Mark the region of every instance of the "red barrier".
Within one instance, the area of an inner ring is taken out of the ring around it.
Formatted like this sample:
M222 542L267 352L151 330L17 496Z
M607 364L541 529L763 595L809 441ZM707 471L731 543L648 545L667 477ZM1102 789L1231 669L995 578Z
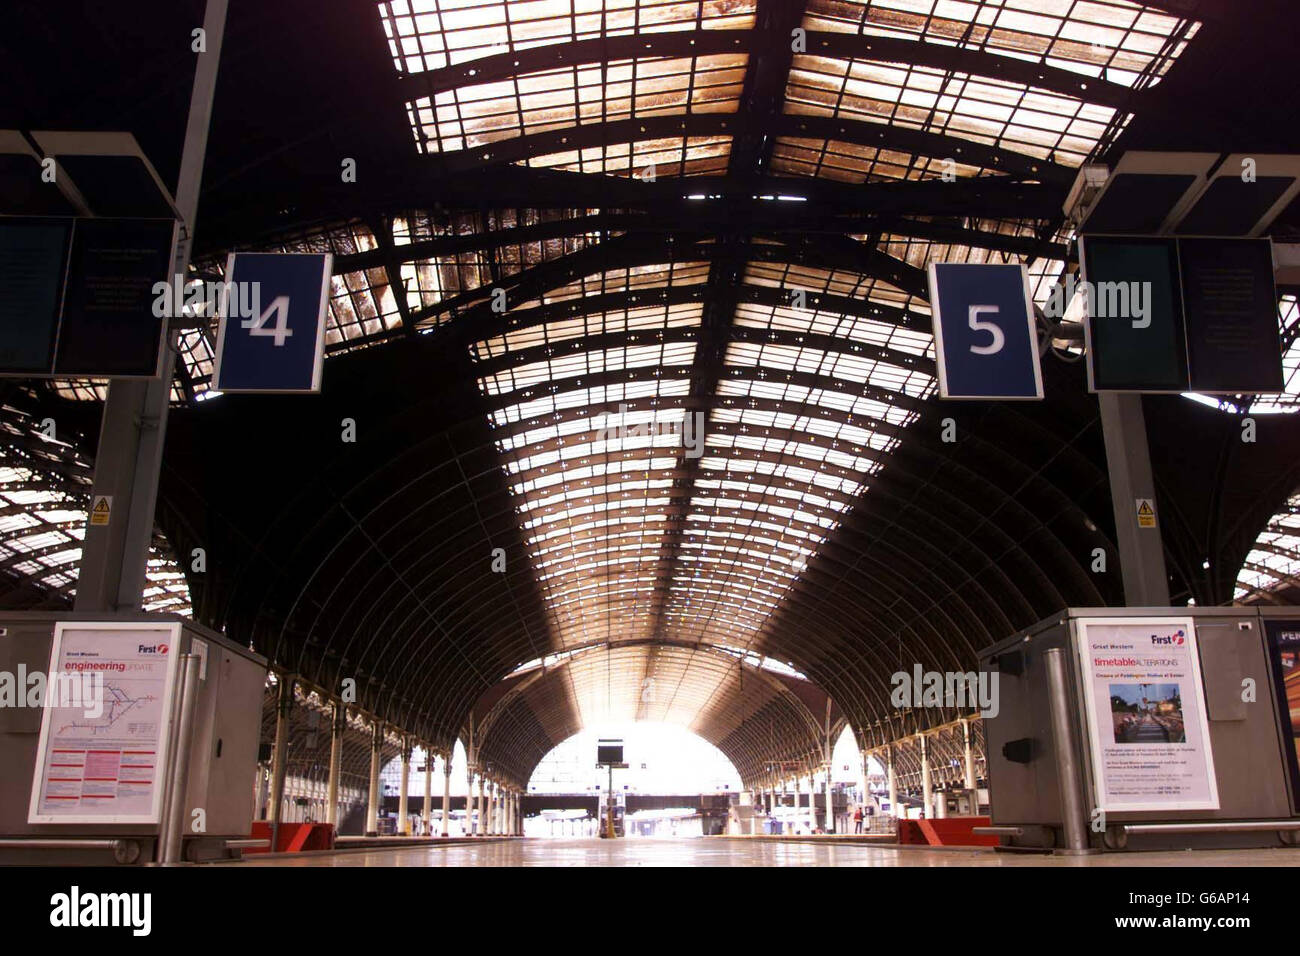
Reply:
M335 844L335 829L333 825L325 823L282 823L279 828L276 852L294 852L333 849ZM271 825L265 821L253 821L251 838L269 840L271 836ZM242 851L247 854L266 853L268 849L253 848Z
M899 844L942 846L999 846L999 841L996 836L974 834L972 828L991 825L991 818L986 816L967 816L963 817L932 818L897 820Z

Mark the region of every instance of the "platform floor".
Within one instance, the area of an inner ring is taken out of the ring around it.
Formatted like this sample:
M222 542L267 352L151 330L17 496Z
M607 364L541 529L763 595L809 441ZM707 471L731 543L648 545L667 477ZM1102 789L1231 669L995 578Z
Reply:
M825 842L803 843L716 837L691 839L523 839L484 843L471 842L406 848L386 848L249 860L236 866L382 867L547 866L742 866L746 867L823 866L895 867L1026 866L1072 867L1117 866L1189 867L1196 866L1300 866L1300 849L1127 853L1082 857L998 853L991 850L939 850L846 845Z

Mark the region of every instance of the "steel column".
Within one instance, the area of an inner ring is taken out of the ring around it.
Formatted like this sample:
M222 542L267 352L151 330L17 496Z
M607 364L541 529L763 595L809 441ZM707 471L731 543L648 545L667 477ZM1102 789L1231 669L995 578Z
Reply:
M110 381L104 405L91 496L110 495L114 501L107 526L86 525L74 607L78 610L108 611L140 608L145 586L175 358L170 330L163 337L160 375L150 379ZM174 274L187 275L227 9L227 0L207 0L204 17L207 52L198 55L177 185L176 206L183 219L173 269Z
M1076 748L1071 717L1071 698L1065 651L1060 647L1048 649L1044 655L1048 681L1051 728L1054 744L1065 841L1064 855L1087 854L1089 848L1081 783L1081 765Z
M932 803L933 791L930 773L927 737L923 735L918 735L922 784L922 799L924 816L930 816L934 813Z
M282 815L282 806L284 795L286 768L286 755L289 732L289 716L292 710L294 681L293 675L281 675L278 687L276 732L272 760L271 792L268 818L271 830L271 848L273 852L278 845L278 831Z
M431 836L433 832L432 823L432 771L434 755L427 742L423 747L425 755L424 788L424 795L422 813L422 830L424 836Z
M400 778L399 785L399 803L395 829L398 836L410 836L409 816L407 808L409 793L409 787L410 769L412 750L409 738L403 737L402 741Z
M376 836L378 832L378 823L380 799L380 776L381 750L383 738L383 722L376 721L372 727L372 734L368 800L366 826L365 832L367 836Z
M1141 395L1103 392L1098 395L1124 592L1126 606L1168 607L1169 590L1159 518L1157 513L1154 527L1139 528L1136 510L1138 499L1149 499L1154 509L1155 492Z
M444 760L444 785L442 803L441 837L450 837L449 827L450 821L450 795L452 767L450 754Z
M336 828L339 822L338 816L339 786L340 779L343 739L346 726L346 704L336 700L333 704L333 712L331 726L331 743L327 790L326 822Z

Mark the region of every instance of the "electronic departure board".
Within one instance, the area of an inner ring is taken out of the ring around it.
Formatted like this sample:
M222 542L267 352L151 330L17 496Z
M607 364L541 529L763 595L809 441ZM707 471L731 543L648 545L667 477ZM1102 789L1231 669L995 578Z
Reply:
M1242 393L1251 394L1280 392L1285 388L1271 242L1267 239L1090 235L1079 240L1082 287L1086 305L1090 387L1093 391Z
M176 222L170 219L148 219L0 217L0 344L0 374L29 376L148 377L157 374L165 317L156 315L154 286L169 279L175 252Z

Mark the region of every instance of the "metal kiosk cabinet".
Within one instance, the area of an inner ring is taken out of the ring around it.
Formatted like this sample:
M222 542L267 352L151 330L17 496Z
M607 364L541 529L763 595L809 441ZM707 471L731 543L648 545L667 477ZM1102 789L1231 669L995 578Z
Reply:
M75 865L150 862L160 859L160 837L166 822L168 785L183 744L179 739L182 654L200 654L193 710L186 792L180 819L181 859L196 860L238 856L230 842L248 838L253 814L254 783L267 661L221 635L175 614L64 612L0 612L0 673L12 680L17 704L0 708L0 864L43 863ZM22 690L45 682L49 705Z
M1069 608L979 652L980 671L998 675L999 713L985 720L992 830L1011 846L1096 850L1275 846L1294 843L1300 819L1285 756L1296 751L1296 740L1284 741L1273 670L1266 645L1265 621L1258 608ZM1120 666L1085 673L1084 636L1126 629L1141 641L1093 644L1094 648L1142 646L1143 651L1089 651L1088 664ZM1069 733L1068 748L1057 746L1049 665L1054 659L1062 663L1066 698L1055 719ZM1130 675L1167 656L1169 683L1161 683L1158 671L1138 685ZM1177 790L1200 769L1205 791L1196 799L1184 799ZM1193 630L1183 645L1181 629L1162 634L1169 619L1190 620ZM1117 798L1107 773L1143 797ZM1074 840L1068 824L1069 789L1076 787ZM1300 642L1300 614L1285 616L1295 627ZM1200 739L1202 725L1208 737L1208 756ZM1063 779L1072 767L1074 780Z

